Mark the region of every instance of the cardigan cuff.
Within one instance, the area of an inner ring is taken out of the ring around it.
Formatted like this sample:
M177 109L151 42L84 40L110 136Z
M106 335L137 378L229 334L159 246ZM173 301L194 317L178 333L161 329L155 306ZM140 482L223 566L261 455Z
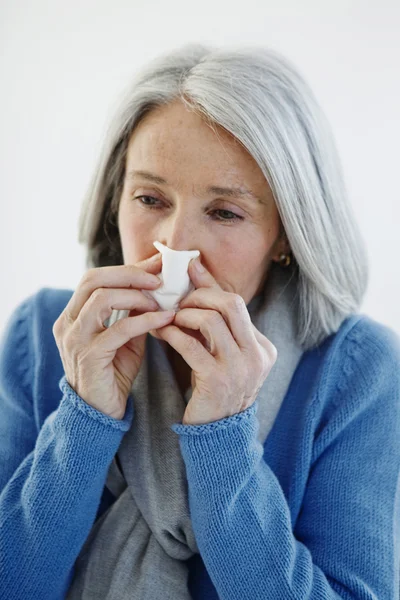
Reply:
M253 420L258 406L258 399L252 405L243 411L221 419L216 421L198 425L177 423L172 425L171 428L175 433L185 435L199 435L210 434L219 430L228 429L243 425L243 422L247 420Z
M189 490L190 494L200 499L208 509L212 506L220 508L226 506L232 496L251 476L263 453L263 447L257 438L259 423L256 416L257 400L250 407L239 413L214 422L198 425L189 425L175 424L170 427L176 432L180 434L179 443L182 457L185 464Z
M59 388L72 404L79 410L91 418L99 422L106 427L110 427L125 432L129 430L131 426L133 418L133 401L131 395L128 396L126 411L123 419L117 419L107 415L91 406L82 399L69 384L64 373L59 383Z

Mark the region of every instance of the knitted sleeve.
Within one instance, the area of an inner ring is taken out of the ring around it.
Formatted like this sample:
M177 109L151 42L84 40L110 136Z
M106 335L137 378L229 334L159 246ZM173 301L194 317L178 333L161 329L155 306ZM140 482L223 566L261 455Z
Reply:
M311 405L307 423L303 423L305 434L314 438L311 466L307 473L299 463L297 477L306 480L305 492L296 522L292 524L290 510L279 481L263 457L263 448L256 438L255 404L239 414L208 424L196 426L176 424L171 427L178 434L188 480L190 513L196 538L204 563L221 600L304 600L357 599L370 600L399 600L400 527L400 339L387 328L368 319L360 319L350 331L338 351L332 355L316 398ZM328 407L323 419L319 419L321 404Z
M133 406L129 402L124 420L113 419L86 404L69 385L64 376L60 382L60 401L57 409L49 414L38 432L35 422L35 404L41 401L34 393L34 366L40 344L31 340L32 324L36 316L32 308L33 296L18 306L8 321L0 346L0 597L9 600L56 600L64 598L73 569L73 565L94 522L108 468L125 432L130 426L133 415Z

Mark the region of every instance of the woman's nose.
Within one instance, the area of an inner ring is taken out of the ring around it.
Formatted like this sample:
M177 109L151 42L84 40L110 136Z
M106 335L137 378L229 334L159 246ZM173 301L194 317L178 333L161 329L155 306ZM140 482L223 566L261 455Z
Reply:
M196 235L196 228L189 216L172 215L161 225L158 238L160 242L174 250L187 250L198 249L196 245L198 238L198 231Z

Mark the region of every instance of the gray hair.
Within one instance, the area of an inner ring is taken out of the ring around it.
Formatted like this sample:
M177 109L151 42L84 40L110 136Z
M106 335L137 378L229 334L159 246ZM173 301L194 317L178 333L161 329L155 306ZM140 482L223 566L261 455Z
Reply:
M308 85L293 65L276 51L261 47L233 48L212 48L197 44L187 44L153 60L139 72L127 91L107 131L99 159L83 204L79 222L79 242L87 246L87 268L124 264L117 222L118 208L124 181L127 149L131 134L143 116L155 108L179 98L189 109L198 111L207 122L220 126L236 137L257 163L270 186L293 257L290 267L298 278L298 341L305 350L318 345L329 335L336 332L344 319L359 308L368 283L368 262L366 249L347 197L342 169L329 123Z

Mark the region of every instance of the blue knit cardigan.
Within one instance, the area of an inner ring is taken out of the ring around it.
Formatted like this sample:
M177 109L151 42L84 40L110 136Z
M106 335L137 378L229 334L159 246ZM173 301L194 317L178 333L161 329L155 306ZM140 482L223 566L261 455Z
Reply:
M362 314L354 314L344 320L339 330L317 348L303 354L264 447L257 440L256 404L239 414L204 425L171 425L178 437L187 475L191 519L200 552L188 561L190 593L195 600L324 600L332 599L399 600L400 504L400 338L389 328ZM0 598L7 600L59 600L66 595L76 559L94 522L115 499L104 486L109 466L134 416L134 399L129 396L125 418L117 421L92 408L69 387L51 328L73 294L71 290L43 288L19 304L7 322L0 349Z

